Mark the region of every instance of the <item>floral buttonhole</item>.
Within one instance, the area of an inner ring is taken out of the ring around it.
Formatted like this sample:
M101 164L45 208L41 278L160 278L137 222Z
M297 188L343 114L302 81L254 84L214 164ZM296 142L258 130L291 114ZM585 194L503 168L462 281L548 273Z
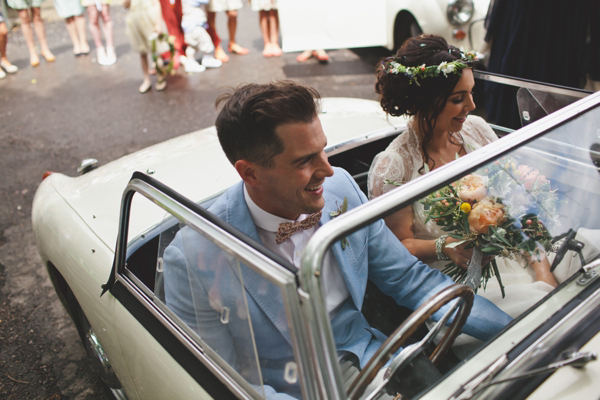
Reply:
M338 207L336 211L330 212L330 218L334 218L344 213L348 210L348 200L345 196L342 205L338 205ZM349 243L346 237L345 237L341 239L341 246L344 251L349 244ZM336 204L337 206L337 201Z

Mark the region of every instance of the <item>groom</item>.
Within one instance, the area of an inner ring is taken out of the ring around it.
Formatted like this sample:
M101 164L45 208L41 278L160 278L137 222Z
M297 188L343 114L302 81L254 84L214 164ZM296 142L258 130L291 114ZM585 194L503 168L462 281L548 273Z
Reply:
M320 225L331 219L331 215L347 198L349 209L365 203L367 199L347 171L330 166L325 150L327 140L318 117L319 94L314 89L289 81L266 84L249 84L238 87L233 93L220 96L216 105L223 104L216 125L221 146L243 181L229 189L209 208L211 212L262 244L293 265L299 266L300 256L307 242ZM346 244L336 243L326 255L321 275L326 304L343 370L362 368L386 338L382 333L370 326L361 312L368 278L399 304L414 309L440 290L453 283L450 278L422 263L409 253L380 219L373 224L348 236ZM231 268L214 258L214 252L197 250L204 247L194 243L191 230L182 230L164 252L166 304L193 328L223 358L232 365L250 357L241 354L247 346L239 344L241 336L235 328L243 326L234 312L230 313L226 324L219 324L224 303L239 294L226 280L239 282ZM242 265L242 272L255 343L267 397L286 398L284 392L298 396L299 388L285 382L283 371L287 361L294 358L281 300L270 287L263 285ZM472 311L463 331L479 339L487 340L510 322L510 318L488 301L477 296ZM207 264L215 269L206 273ZM297 231L295 222L302 226Z

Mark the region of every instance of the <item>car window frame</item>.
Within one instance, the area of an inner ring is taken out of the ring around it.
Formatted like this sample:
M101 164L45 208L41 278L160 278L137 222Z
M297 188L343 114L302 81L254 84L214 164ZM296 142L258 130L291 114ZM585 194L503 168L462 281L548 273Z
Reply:
M211 241L245 263L250 268L280 288L288 320L295 357L298 363L299 379L304 398L319 398L323 387L317 387L317 372L320 368L311 361L310 341L305 338L312 312L310 308L306 309L306 294L298 290L297 269L288 262L198 205L146 174L135 172L123 194L118 237L111 279L106 285L113 296L147 328L151 325L155 326L150 332L204 389L207 380L195 371L200 368L218 378L221 384L213 390L216 398L222 398L225 389L236 398L262 398L259 393L232 368L217 357L212 350L203 346L194 339L194 334L174 313L153 301L153 294L126 266L127 249L135 240L128 243L128 225L134 194L140 194L192 228L204 232ZM179 349L185 348L199 363L190 362L190 357L183 357L170 349L173 338L180 343Z

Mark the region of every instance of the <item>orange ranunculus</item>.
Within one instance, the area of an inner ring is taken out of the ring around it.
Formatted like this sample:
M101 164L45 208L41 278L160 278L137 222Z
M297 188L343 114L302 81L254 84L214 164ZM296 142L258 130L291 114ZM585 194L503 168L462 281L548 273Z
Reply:
M498 226L505 220L504 209L504 205L497 203L490 199L486 198L475 204L468 216L468 220L471 230L481 234L487 234L489 226Z
M471 203L482 200L487 194L486 182L482 176L474 174L470 174L461 179L459 183L457 192L459 197L463 202L467 202Z

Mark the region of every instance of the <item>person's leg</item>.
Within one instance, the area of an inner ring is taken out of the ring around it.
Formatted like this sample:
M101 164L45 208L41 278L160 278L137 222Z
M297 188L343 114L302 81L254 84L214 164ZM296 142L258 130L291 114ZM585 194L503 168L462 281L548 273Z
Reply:
M219 40L217 43L214 43L215 46L214 57L223 62L229 62L229 57L224 50ZM216 30L216 13L211 11L207 11L207 21L209 28L209 33L214 31L214 35L211 34L211 38L217 35Z
M55 57L50 50L47 43L46 38L45 31L43 23L41 16L41 11L39 7L32 7L33 16L33 20L35 32L38 39L40 43L40 49L41 53L48 62L55 62Z
M7 37L8 32L7 31L7 27L5 22L0 22L0 61L8 61L6 57Z
M102 4L101 19L102 17L102 30L106 44L106 65L113 65L116 61L116 56L113 38L113 24L112 19L110 13L110 6L107 4Z
M74 17L69 17L65 19L66 27L68 33L73 45L73 52L75 56L81 55L81 47L77 30Z
M89 27L98 55L98 63L103 63L106 56L105 50L102 41L100 29L99 24L99 14L97 9L95 5L89 5L87 9L89 20Z
M140 56L141 66L143 74L143 81L138 90L139 90L140 93L144 93L148 91L151 87L151 83L149 71L149 67L148 58L146 53L141 53Z
M89 46L87 42L87 35L85 21L85 17L83 13L82 14L74 17L75 21L75 24L78 36L82 54L89 54L90 50Z
M264 44L263 57L272 57L273 55L272 53L269 29L269 20L268 11L260 10L259 13L259 24Z
M245 48L240 45L235 41L237 26L237 10L228 10L227 13L228 20L229 40L228 50L232 53L244 55L249 53L249 50Z
M11 64L6 55L7 41L8 30L6 24L3 20L0 24L0 67L1 65L0 72L0 79L6 76L5 72L8 73L15 73L19 70L16 66Z
M279 29L278 10L269 10L269 32L272 51L272 56L278 57L282 55L282 51L278 43L279 39Z
M31 22L29 14L29 10L25 9L23 10L18 10L18 14L21 22L21 27L29 53L30 59L30 63L33 67L38 66L40 61L35 49L33 31L31 27Z

